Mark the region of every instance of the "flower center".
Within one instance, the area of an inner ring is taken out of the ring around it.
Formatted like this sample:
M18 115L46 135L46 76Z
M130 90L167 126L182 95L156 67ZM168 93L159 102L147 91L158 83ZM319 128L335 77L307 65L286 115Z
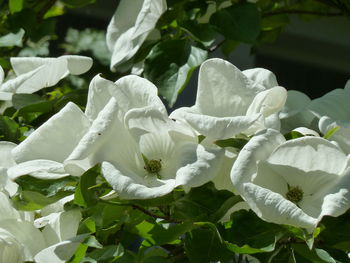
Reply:
M300 202L303 198L303 194L304 194L303 190L298 186L292 186L292 187L288 185L288 192L286 194L286 198L290 201L296 204Z
M146 163L145 164L144 169L148 172L154 174L156 174L160 172L162 166L161 164L161 160L152 160L154 159L150 160Z
M146 156L142 154L143 159L145 164L144 168L148 173L157 175L158 180L159 179L162 177L159 174L160 171L162 167L161 160L162 159L157 160L153 159L149 160Z

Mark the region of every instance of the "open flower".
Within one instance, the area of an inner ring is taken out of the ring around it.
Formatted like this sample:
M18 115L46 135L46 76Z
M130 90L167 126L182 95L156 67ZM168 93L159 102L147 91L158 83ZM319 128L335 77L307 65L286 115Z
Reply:
M74 175L79 175L97 163L102 163L102 173L113 188L124 199L141 199L152 198L164 195L170 192L177 186L188 188L201 185L208 182L219 164L216 157L224 152L218 148L208 148L198 144L196 135L193 130L168 118L165 108L161 101L157 96L157 89L153 84L146 80L136 76L127 76L117 81L112 97L107 104L100 112L92 124L89 130L65 162L65 169Z
M309 136L288 141L277 131L271 129L252 138L241 151L231 171L231 179L237 190L257 215L266 221L281 224L287 224L308 229L311 232L325 215L338 216L346 212L350 205L350 171L348 158L339 147L322 138Z
M109 24L107 30L107 46L112 53L111 64L111 69L115 68L133 57L146 39L155 28L155 26L159 18L165 11L167 7L165 0L135 0L131 5L129 0L121 0L116 11Z
M341 148L348 154L350 153L350 107L349 103L350 97L350 79L346 84L344 89L335 89L321 97L312 101L308 108L319 120L318 126L320 131L324 134L334 131L330 139L338 143Z
M72 55L66 55L55 58L22 57L11 58L11 64L17 77L2 83L3 79L3 73L2 68L0 74L0 100L9 101L11 100L13 94L18 93L27 93L25 94L33 93L43 88L53 86L59 82L63 78L67 76L68 74L79 75L84 73L90 69L92 65L92 59L88 57Z
M253 69L242 72L229 62L221 59L210 59L202 63L199 74L199 81L196 101L195 105L189 108L185 107L176 110L169 116L172 118L182 120L186 122L201 134L216 139L225 139L236 135L243 132L252 134L261 129L268 127L279 128L279 122L277 113L284 105L286 98L286 90L278 86L276 79L272 72L264 69Z

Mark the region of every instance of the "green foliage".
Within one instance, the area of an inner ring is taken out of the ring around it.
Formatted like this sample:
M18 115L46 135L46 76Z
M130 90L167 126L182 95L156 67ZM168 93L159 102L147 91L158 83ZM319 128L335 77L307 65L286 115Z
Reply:
M144 72L144 76L156 85L159 90L159 94L169 102L170 107L174 104L178 95L183 89L189 80L192 73L207 57L207 52L200 48L193 46L190 41L184 40L168 40L160 43L153 47L145 61Z

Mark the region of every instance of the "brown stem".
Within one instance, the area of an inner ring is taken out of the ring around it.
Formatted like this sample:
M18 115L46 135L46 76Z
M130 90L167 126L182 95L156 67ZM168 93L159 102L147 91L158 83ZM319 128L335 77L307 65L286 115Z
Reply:
M142 207L135 204L130 205L135 209L136 209L154 218L160 218L166 220L170 222L176 223L180 223L181 222L168 216L164 216L156 214Z

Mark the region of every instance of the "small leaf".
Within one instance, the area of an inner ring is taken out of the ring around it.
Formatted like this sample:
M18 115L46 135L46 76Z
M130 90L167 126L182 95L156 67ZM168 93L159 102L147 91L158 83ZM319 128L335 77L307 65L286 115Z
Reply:
M218 140L214 142L217 145L223 148L227 147L231 147L239 149L242 149L244 146L248 141L247 139L237 138L231 138L223 140Z
M210 23L215 26L216 30L222 34L226 39L233 40L237 40L241 42L254 43L258 36L260 31L260 13L255 4L245 2L233 5L229 7L221 9L212 15L210 19Z
M95 189L91 189L89 188L95 185L96 185L96 179L99 174L99 166L95 166L84 173L80 178L80 180L75 192L74 201L77 204L84 207L87 207L97 203L98 198L96 194Z
M12 14L16 12L18 12L22 10L24 5L24 0L9 0L9 5L10 11Z
M204 50L194 46L187 40L169 40L167 41L161 42L153 47L146 59L144 65L144 76L158 87L160 95L168 101L170 107L172 107L176 100L179 93L181 92L188 82L193 72L207 57L207 52Z

